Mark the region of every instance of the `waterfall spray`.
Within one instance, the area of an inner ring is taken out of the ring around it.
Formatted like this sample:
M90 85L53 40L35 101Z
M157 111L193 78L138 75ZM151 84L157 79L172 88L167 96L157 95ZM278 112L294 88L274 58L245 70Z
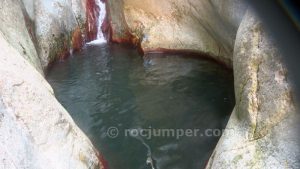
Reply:
M105 18L106 14L106 12L105 3L101 2L101 0L96 0L96 2L98 6L100 9L100 13L98 19L98 26L97 39L86 44L100 44L105 43L107 42L105 38L101 29L101 26Z

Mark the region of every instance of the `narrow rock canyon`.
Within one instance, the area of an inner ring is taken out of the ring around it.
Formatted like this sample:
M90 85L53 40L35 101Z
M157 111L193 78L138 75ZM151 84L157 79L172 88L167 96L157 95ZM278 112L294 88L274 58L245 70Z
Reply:
M107 169L142 169L195 168L217 169L222 168L300 168L299 126L300 120L294 86L290 78L288 68L283 60L286 56L280 49L279 45L267 28L266 24L249 4L241 0L80 0L1 0L0 9L0 169L37 169L41 168L62 169L96 168ZM101 128L102 123L107 123L120 128L133 127L143 124L150 128L156 124L161 127L176 129L175 123L185 129L189 127L217 128L226 131L214 139L198 140L175 139L179 145L159 146L166 140L154 142L137 137L118 139L107 139L106 127ZM165 164L171 157L160 156L159 151L175 152L183 149L181 155L173 154L177 162L183 159L192 160L195 165L183 163ZM72 106L76 101L84 102L96 107ZM140 154L134 154L142 149L147 152L144 157L139 161ZM199 155L199 161L193 159L194 153ZM60 88L63 82L68 85ZM70 90L75 83L77 88ZM90 89L90 93L81 92ZM211 150L204 151L207 146ZM121 160L130 159L126 163ZM123 122L117 121L124 117ZM83 114L76 114L80 110Z

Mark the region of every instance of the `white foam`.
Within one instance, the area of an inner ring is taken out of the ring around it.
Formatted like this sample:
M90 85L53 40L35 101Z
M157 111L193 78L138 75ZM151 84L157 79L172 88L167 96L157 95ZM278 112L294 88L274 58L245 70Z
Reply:
M102 31L101 26L105 18L106 14L106 12L105 3L104 3L99 0L96 0L97 4L100 9L100 13L98 19L98 28L97 39L93 41L86 43L89 45L100 44L107 43L107 42L104 36Z

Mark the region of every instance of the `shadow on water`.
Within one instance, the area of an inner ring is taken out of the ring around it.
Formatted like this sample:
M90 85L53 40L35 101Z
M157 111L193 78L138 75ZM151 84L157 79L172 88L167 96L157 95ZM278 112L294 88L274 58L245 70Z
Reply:
M203 168L220 137L188 136L177 138L172 136L166 137L143 137L139 135L125 136L125 130L130 129L196 129L204 133L205 129L224 129L234 105L233 77L231 72L226 70L214 62L173 54L160 54L150 55L144 58L140 57L136 51L116 45L103 45L99 46L87 46L83 51L64 61L55 63L46 77L54 89L56 97L69 112L75 121L102 153L108 162L110 169L151 169L151 163L157 169L196 169ZM118 127L119 135L115 138L110 138L106 131L111 127Z

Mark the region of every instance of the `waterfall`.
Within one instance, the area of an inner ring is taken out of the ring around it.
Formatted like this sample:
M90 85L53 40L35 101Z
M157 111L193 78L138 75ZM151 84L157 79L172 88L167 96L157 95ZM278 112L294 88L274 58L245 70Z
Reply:
M96 0L96 2L98 6L100 9L100 13L98 19L98 26L97 39L86 44L100 44L105 43L107 42L105 38L101 29L101 26L105 18L106 14L106 12L105 3L101 2L101 0Z

